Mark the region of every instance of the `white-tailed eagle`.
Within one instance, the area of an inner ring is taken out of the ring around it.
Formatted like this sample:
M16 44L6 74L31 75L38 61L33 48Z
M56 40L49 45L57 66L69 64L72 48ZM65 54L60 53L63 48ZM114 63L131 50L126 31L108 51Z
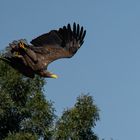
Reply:
M47 68L48 64L58 59L63 58L70 58L76 53L83 43L86 32L83 27L80 27L80 25L74 23L72 29L69 23L68 25L63 27L56 30L52 30L48 33L42 35L36 38L31 41L31 45L28 44L26 40L22 39L17 41L14 41L8 45L10 49L8 51L1 59L20 72L24 75L28 77L33 78L36 74L42 76L40 77L57 78L57 75L54 74L48 71L47 72Z

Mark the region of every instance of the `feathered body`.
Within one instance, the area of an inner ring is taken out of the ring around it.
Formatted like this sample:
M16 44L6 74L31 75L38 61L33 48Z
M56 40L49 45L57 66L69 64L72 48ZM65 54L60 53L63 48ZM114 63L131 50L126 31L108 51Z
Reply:
M10 49L6 55L5 53L5 57L0 58L16 69L24 75L32 78L37 74L43 77L57 78L58 77L54 74L50 73L47 69L48 64L58 59L63 58L71 58L77 51L81 46L83 43L86 32L78 23L77 26L74 22L72 30L70 24L69 24L58 30L53 30L48 33L42 35L32 40L31 43L33 45L30 45L24 40L15 41L10 44L9 45Z

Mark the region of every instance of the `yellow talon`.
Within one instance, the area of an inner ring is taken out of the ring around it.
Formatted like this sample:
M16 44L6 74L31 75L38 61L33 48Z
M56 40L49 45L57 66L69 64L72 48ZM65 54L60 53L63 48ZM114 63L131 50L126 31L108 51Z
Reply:
M14 52L14 57L22 58L20 57L22 57L19 52Z
M14 52L14 55L17 56L19 55L19 52Z
M23 42L20 42L19 44L19 48L20 47L24 49L25 48Z
M26 50L26 47L25 47L23 42L20 42L19 45L19 47L25 50Z

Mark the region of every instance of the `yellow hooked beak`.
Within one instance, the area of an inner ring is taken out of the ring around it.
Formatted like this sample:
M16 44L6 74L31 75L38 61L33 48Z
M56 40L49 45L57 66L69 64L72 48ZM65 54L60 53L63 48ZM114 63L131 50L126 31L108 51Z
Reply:
M57 79L59 77L55 74L51 74L51 76L49 77Z

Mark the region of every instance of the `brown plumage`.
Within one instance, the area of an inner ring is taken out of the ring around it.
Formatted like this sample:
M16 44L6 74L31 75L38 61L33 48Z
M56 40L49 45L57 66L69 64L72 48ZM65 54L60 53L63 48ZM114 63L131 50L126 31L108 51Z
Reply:
M5 56L1 58L3 60L19 71L24 75L32 78L37 74L43 77L53 78L57 78L58 77L54 74L53 74L46 70L49 63L61 58L70 58L76 53L83 43L86 32L78 23L77 26L74 22L72 30L70 24L61 28L58 30L53 30L48 33L42 35L32 40L31 43L33 45L30 45L24 40L15 41L9 45L10 49L5 55Z

